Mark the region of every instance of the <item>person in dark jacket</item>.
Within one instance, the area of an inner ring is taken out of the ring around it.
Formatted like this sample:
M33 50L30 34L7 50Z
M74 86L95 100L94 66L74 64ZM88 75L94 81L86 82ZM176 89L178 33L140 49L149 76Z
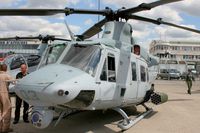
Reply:
M194 82L194 78L190 70L189 70L186 76L186 83L188 88L187 93L191 95L192 81L193 80Z
M19 122L20 116L20 110L22 102L23 101L24 110L23 111L23 119L25 123L29 123L28 116L28 114L29 104L21 99L20 97L16 96L16 102L15 106L16 106L15 112L15 116L13 124L17 124ZM21 73L20 71L16 76L16 79L21 79L27 75L28 74L27 69L27 68L26 64L22 64L20 68L21 69Z

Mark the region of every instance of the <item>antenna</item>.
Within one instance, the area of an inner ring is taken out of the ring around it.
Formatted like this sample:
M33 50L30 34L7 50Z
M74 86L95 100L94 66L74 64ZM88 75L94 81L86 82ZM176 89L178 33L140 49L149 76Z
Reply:
M163 33L159 32L160 41L162 38L162 34Z
M72 32L68 25L66 20L64 21L67 29L69 33L71 39L74 41L76 40L73 33Z
M100 10L100 0L96 0L98 1L98 10ZM100 20L100 15L98 15L98 23ZM98 39L99 37L99 32L97 35Z

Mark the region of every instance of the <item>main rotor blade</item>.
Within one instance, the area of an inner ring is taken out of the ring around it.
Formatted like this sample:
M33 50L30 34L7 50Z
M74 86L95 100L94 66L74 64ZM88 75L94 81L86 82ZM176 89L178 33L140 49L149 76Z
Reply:
M143 21L148 22L159 25L162 24L170 26L175 27L189 31L194 32L200 34L200 30L198 30L191 28L183 26L178 25L171 23L163 21L161 20L163 19L159 18L156 20L148 18L135 15L129 15L127 16L129 19L133 19Z
M91 14L104 15L106 11L107 10L99 10L101 11L96 10L92 10L76 9L70 8L66 8L64 9L0 9L0 16L45 16L54 15L58 14L63 13L67 15L72 14Z
M37 39L41 41L46 41L51 40L52 41L57 40L66 41L70 41L72 40L62 38L58 38L54 36L50 35L45 36L39 35L40 36L28 37L18 37L20 36L12 37L4 38L0 38L0 41L4 40L2 41L15 40L32 40Z
M122 10L119 11L119 14L130 14L135 13L146 10L149 10L158 6L174 2L183 1L181 0L160 0L155 2L149 3L143 3L139 5L136 7L131 8Z
M52 38L48 40L54 41L56 40L65 41L72 41L68 39L59 38L55 37Z
M10 40L30 40L31 38L31 40L35 39L39 39L39 40L43 38L40 34L39 36L31 37L18 37L20 36L12 37L4 38L0 38L0 40L5 40L3 41Z
M186 30L200 34L200 30L193 29L188 27L177 25L175 24L162 21L161 20L162 24L163 24L175 27Z
M0 9L0 16L40 16L55 15L61 13L65 13L65 9Z
M108 21L105 17L104 19L95 24L90 28L82 34L84 40L85 39L90 38L91 37L102 31L101 27Z

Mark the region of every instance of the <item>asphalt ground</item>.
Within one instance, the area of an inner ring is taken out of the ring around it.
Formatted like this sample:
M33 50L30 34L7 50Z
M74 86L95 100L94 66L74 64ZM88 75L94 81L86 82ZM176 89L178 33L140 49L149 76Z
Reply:
M200 81L193 82L192 95L187 94L187 87L185 81L173 80L157 80L155 83L155 87L156 91L163 92L167 93L169 97L169 102L156 106L151 104L147 104L154 109L152 114L143 119L137 124L124 132L127 133L200 133ZM37 129L33 127L30 123L25 123L21 120L18 124L15 125L11 124L11 128L13 128L15 133L107 133L122 132L120 128L117 127L117 123L123 118L119 114L114 111L110 110L105 112L99 111L88 111L79 113L68 117L64 119L54 128L55 121L46 129ZM146 110L141 106L137 106L137 112L134 107L126 109L131 118L136 117L136 115ZM12 120L13 122L14 110L14 105L15 99L11 98L13 106L12 115Z

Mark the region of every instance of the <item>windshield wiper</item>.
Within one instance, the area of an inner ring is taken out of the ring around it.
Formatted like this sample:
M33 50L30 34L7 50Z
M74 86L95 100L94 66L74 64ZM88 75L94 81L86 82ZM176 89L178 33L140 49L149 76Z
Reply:
M77 43L73 45L75 46L74 47L84 48L88 47L86 46L81 45Z

